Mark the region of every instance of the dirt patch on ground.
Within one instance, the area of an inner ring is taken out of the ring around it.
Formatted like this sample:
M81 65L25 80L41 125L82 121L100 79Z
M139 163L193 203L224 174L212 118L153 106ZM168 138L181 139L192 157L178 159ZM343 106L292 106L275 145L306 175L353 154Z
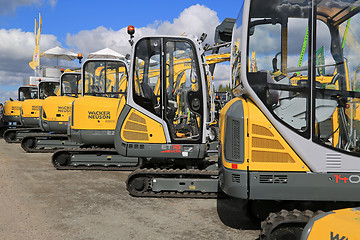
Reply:
M0 138L0 233L2 239L247 239L256 239L259 233L250 222L243 217L238 202L232 200L196 199L170 199L138 198L130 197L125 188L125 181L129 172L81 171L59 171L54 169L51 163L51 154L33 154L25 153L18 144L8 144Z

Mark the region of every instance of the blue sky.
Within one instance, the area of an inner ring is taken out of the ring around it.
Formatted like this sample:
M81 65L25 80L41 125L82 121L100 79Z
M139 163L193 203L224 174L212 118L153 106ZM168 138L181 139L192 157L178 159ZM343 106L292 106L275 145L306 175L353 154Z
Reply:
M114 0L108 1L32 0L0 0L1 5L0 12L0 39L2 43L0 47L0 103L11 96L16 99L16 90L22 84L22 80L33 74L33 70L27 65L32 59L34 44L33 34L34 30L34 17L38 18L38 13L41 12L43 22L42 27L42 36L40 44L40 52L56 46L67 48L77 53L81 52L85 57L88 53L108 47L123 54L130 52L127 40L126 27L131 24L136 28L136 37L154 34L162 34L179 35L183 33L200 35L203 31L208 34L208 41L212 41L215 28L226 17L236 18L240 7L239 1L231 0L214 1L216 0L200 1L185 0L177 1L118 1ZM218 82L224 82L228 77L228 68L226 64L217 68Z
M197 4L203 5L217 12L217 16L221 21L227 17L236 18L239 10L237 5L239 1L231 0L216 1L211 0L195 1L188 0L174 1L122 1L115 0L99 2L87 1L61 0L57 1L54 6L48 1L38 1L43 3L39 4L34 0L35 4L19 6L15 11L10 11L5 15L0 15L1 28L9 29L14 28L20 28L25 31L30 32L34 31L34 19L40 10L43 18L43 34L55 34L63 44L68 33L74 34L82 30L90 30L102 26L116 30L131 24L137 27L144 27L157 21L171 21L178 16L184 9Z

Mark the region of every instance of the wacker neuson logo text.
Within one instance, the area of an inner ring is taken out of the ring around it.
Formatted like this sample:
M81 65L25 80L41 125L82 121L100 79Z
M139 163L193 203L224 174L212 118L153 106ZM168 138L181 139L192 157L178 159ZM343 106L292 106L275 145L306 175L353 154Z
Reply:
M71 106L58 106L58 112L71 112Z
M88 118L91 119L110 119L110 111L88 111Z

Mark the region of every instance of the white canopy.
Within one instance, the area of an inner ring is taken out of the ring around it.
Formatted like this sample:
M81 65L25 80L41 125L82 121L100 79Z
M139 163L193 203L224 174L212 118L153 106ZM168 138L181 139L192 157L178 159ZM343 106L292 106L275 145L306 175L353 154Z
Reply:
M126 57L121 54L113 50L108 48L104 48L104 49L91 53L87 56L87 59L96 58L114 59L123 59Z
M56 58L57 60L61 59L65 60L72 61L77 58L77 54L68 50L61 48L57 46L48 50L47 50L40 54L40 57L51 58Z

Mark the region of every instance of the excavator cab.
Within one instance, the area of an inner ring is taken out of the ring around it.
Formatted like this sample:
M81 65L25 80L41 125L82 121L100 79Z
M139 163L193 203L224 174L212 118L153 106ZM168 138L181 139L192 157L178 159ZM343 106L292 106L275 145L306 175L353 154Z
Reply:
M132 170L143 165L145 157L160 159L177 158L182 164L194 166L204 158L206 149L205 126L206 126L204 112L208 113L203 106L208 97L203 97L208 91L203 90L201 86L207 88L203 64L206 59L197 52L202 51L199 42L191 38L185 37L147 37L137 42L133 49L137 56L131 60L130 76L128 81L126 62L118 60L87 60L83 66L83 97L75 100L72 107L71 126L68 132L72 141L84 144L81 149L61 150L55 152L52 158L53 165L58 169L71 169ZM219 62L228 60L226 56L222 55L217 57L212 55L211 62ZM117 149L113 149L115 134L115 142Z
M23 101L27 99L36 99L38 95L38 88L35 86L21 86L23 87L19 87L18 94L18 99L19 101Z
M39 127L40 110L43 100L47 97L51 96L55 96L59 94L59 81L53 80L42 80L44 81L40 81L38 88L37 98L25 100L23 104L22 103L21 114L21 121L24 126L37 127Z
M46 87L43 88L43 96L48 95L42 102L40 109L40 115L39 122L40 130L36 132L31 132L22 137L21 144L22 148L27 152L52 152L58 149L69 148L74 148L79 146L79 144L69 141L67 135L68 123L72 108L72 103L77 96L81 94L81 90L80 86L81 82L81 76L80 72L65 72L60 77L60 84L49 83ZM52 96L54 95L60 93L60 96Z
M311 0L299 1L293 0L287 1L245 0L242 4L240 12L233 31L231 61L231 76L234 98L225 105L220 115L219 180L222 190L230 196L248 200L255 216L261 216L272 207L280 207L287 210L311 210L320 209L326 211L337 207L335 201L350 205L360 201L360 193L356 190L360 171L357 109L360 95L357 90L358 84L356 76L360 58L358 41L360 33L357 29L360 21L360 1ZM264 236L272 232L277 227L269 223L263 232ZM284 221L275 223L280 225L292 218L283 213ZM258 203L262 204L271 203L262 208L260 212Z
M61 90L60 94L61 96L78 97L80 94L81 96L81 73L79 72L67 72L63 73L60 79L60 83L61 85L60 90Z
M206 59L200 53L202 49L200 42L188 37L144 37L137 41L133 48L132 63L130 73L126 104L118 119L115 137L115 144L119 154L127 156L166 158L204 158L206 151L206 126L209 121L209 93L206 78L206 68L203 63Z
M39 85L39 97L40 99L44 99L51 96L55 96L59 95L60 87L59 82L51 82L45 81L47 82L40 82Z
M118 155L114 148L114 136L116 121L126 102L126 91L128 84L127 62L116 59L91 59L84 62L82 69L82 96L74 100L72 104L72 113L69 121L68 134L70 140L80 145L71 149L57 150L52 157L52 162L55 168L59 169L110 170L133 170L138 167L139 163L138 158L128 158Z
M73 141L87 145L104 146L113 146L114 142L114 133L117 117L125 104L125 93L127 86L127 65L123 60L109 59L92 59L84 62L82 69L82 74L83 78L82 83L82 97L78 98L73 102L72 107L71 126L69 126L68 133Z
M77 96L81 95L81 73L77 72L64 72L60 77L60 83L58 91L60 91L60 96L51 96L56 93L53 90L46 94L51 95L43 101L41 109L40 118L40 126L43 131L50 132L67 133L68 120L71 115L71 109L72 103ZM50 90L56 86L52 85L47 86L47 90Z
M20 124L20 112L21 106L24 100L37 98L38 90L36 86L23 86L18 88L18 100L10 101L6 101L4 105L4 122Z
M40 124L40 110L43 102L46 97L59 95L59 79L55 78L46 78L44 79L38 78L39 84L37 90L37 94L34 93L32 94L27 91L20 94L19 97L33 97L28 99L24 100L21 106L20 117L20 121L22 126L6 130L4 133L4 139L9 143L14 143L21 142L24 136L32 132L32 133L41 131Z

